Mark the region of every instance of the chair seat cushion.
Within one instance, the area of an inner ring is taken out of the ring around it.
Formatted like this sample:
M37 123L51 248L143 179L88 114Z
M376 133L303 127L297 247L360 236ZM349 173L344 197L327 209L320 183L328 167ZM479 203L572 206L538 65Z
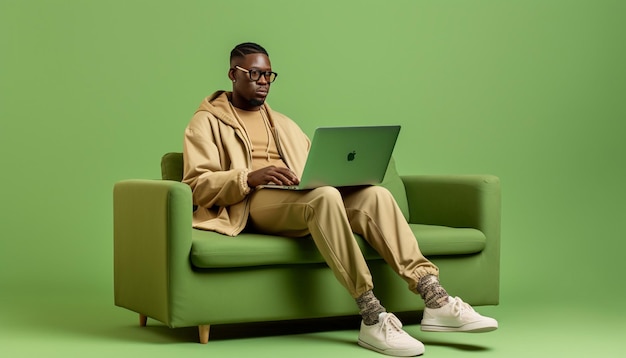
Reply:
M310 236L299 238L292 238L251 233L243 233L235 237L226 236L213 232L193 229L192 238L191 261L196 268L226 268L291 264L324 263L323 259ZM461 255L478 253L484 249L486 242L485 235L479 230L467 228L453 228L441 226L414 224L410 224L418 242L421 250L425 256L444 255ZM374 260L381 259L377 252L370 247L362 237L355 235L357 241L367 260Z

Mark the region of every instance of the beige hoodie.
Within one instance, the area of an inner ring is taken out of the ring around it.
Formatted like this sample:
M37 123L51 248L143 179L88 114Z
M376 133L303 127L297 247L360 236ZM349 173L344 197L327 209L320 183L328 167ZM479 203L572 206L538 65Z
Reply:
M248 197L250 190L247 184L247 175L252 167L251 146L250 141L229 104L230 92L219 91L204 99L185 130L183 153L184 159L184 169L183 182L189 184L193 193L193 203L198 206L193 215L193 227L201 229L215 231L226 235L235 236L245 228L249 212ZM302 173L310 145L310 141L295 122L280 113L273 111L265 104L278 150L286 164L300 177Z

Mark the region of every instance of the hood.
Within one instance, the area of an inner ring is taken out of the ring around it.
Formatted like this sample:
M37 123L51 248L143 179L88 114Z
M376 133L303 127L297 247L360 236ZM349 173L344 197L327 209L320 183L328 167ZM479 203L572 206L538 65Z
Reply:
M217 118L229 125L233 127L239 127L238 121L232 116L229 101L229 97L231 96L231 92L223 91L217 91L203 100L197 110L196 113L203 111L209 112Z
M230 101L233 92L220 90L222 91L217 91L203 100L196 111L196 113L204 111L204 112L208 112L226 124L236 128L244 126L236 117L233 116ZM262 104L268 116L268 120L273 128L275 125L272 108L266 103Z

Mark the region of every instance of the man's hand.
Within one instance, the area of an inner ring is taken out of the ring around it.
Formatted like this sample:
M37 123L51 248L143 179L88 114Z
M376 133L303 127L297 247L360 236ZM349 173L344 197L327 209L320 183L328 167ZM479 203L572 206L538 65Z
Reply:
M289 169L284 167L269 166L249 173L247 181L249 186L253 188L259 185L271 184L284 185L295 185L299 184L299 179L294 172Z

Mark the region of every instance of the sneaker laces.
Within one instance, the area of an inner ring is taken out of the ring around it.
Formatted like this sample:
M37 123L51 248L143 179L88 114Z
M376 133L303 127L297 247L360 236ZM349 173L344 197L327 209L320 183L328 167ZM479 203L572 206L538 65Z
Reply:
M468 304L463 301L460 297L455 297L453 298L452 307L452 311L454 315L460 317L466 312L472 313L475 312L473 308Z
M387 313L382 320L381 325L381 330L384 329L386 334L387 339L393 339L406 334L402 329L402 324L399 320L395 315L391 313Z

